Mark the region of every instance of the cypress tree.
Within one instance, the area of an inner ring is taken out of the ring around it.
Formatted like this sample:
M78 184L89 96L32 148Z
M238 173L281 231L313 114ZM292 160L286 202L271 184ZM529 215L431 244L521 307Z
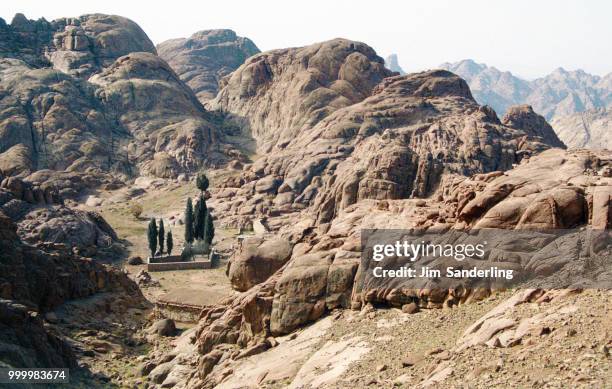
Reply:
M196 204L194 212L194 235L197 240L203 240L205 236L204 234L205 232L206 220L207 208L205 200L201 195Z
M154 218L152 218L148 226L148 238L149 248L151 253L151 257L154 257L157 247L157 243L158 239L157 238L158 234L156 222Z
M173 248L173 241L172 232L170 231L167 232L166 240L167 254L170 256Z
M206 216L205 229L204 234L204 238L208 246L210 246L214 237L214 228L213 217L210 211L207 208Z
M165 231L164 226L163 219L160 218L159 224L158 235L159 246L160 254L163 254L164 250Z
M186 208L184 220L185 230L185 241L190 244L194 241L194 228L193 217L194 219L193 211L193 207L191 198L188 198Z

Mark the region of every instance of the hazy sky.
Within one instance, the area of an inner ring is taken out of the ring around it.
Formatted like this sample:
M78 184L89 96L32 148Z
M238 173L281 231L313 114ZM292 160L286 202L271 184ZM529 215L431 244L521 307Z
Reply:
M97 12L126 16L137 22L156 44L170 38L185 37L200 29L231 28L240 35L251 38L261 50L304 45L337 37L343 37L364 42L370 45L383 57L391 53L398 53L400 65L408 72L435 67L444 62L471 58L524 77L532 78L546 74L559 67L571 70L581 68L589 72L601 75L612 72L612 0L498 0L346 1L342 0L264 1L251 0L181 1L75 0L3 1L0 14L8 23L16 12L23 12L30 20L45 16L46 20Z

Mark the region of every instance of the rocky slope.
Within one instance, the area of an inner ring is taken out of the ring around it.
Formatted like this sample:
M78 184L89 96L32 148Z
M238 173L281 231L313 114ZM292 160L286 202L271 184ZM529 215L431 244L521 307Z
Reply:
M222 152L212 148L216 135L208 115L191 90L156 53L155 48L141 29L133 22L121 17L96 14L47 22L43 20L30 21L18 14L11 25L2 24L2 30L7 39L1 48L0 82L0 169L7 174L24 174L43 169L87 173L96 176L108 171L124 178L145 174L167 177L196 170L205 163L214 163L222 157Z
M235 116L252 118L247 122L237 119L245 131L251 131L264 150L274 150L260 158L237 177L225 184L229 188L221 194L225 199L217 209L225 215L234 216L236 226L244 226L255 215L295 212L310 206L320 223L329 222L342 209L363 199L395 199L430 196L448 173L470 174L509 169L525 155L551 146L563 147L549 125L529 108L520 109L500 122L492 109L480 106L473 100L466 82L447 71L435 71L403 76L388 77L371 90L370 96L354 95L353 105L337 108L335 99L313 111L304 107L309 98L289 100L289 96L309 91L301 86L295 90L287 87L284 79L294 67L300 69L304 61L292 51L276 52L254 56L233 74L228 84L213 103ZM252 62L274 55L276 66L285 65L280 78L262 78L259 83L254 83ZM326 54L335 65L340 53L348 59L362 55L363 48L347 41L332 41L321 44L334 52ZM268 105L270 94L282 92L287 103ZM255 85L253 94L241 95L241 79ZM319 45L295 50L305 53L315 49L318 55L325 53ZM307 72L308 76L319 73L318 69ZM352 47L359 52L351 53L345 50ZM368 64L367 70L378 68Z
M101 292L112 292L131 296L136 301L143 298L137 286L120 271L74 254L64 245L49 242L37 248L23 244L17 234L17 227L12 220L0 212L0 285L1 299L0 330L2 334L2 364L15 367L76 367L76 360L72 349L61 336L43 326L44 315L69 300L77 299Z
M214 98L218 92L220 80L243 64L247 58L260 52L253 42L249 39L244 37L238 37L233 30L204 30L195 33L188 38L181 38L168 40L157 45L159 56L166 61L184 82L191 88L202 103Z
M256 139L259 152L265 152L286 147L295 137L302 134L336 110L358 102L369 96L375 86L384 78L394 74L384 67L383 60L367 45L342 39L337 39L305 47L269 51L250 57L245 63L222 82L220 91L217 97L208 104L210 108L230 113L245 133Z
M554 119L551 123L559 137L568 147L602 149L612 149L612 109L610 107L590 110Z
M239 367L259 359L251 356L263 353L260 367L268 366L262 361L276 358L286 346L277 346L295 338L282 336L339 308L363 309L363 317L376 317L371 305L421 309L459 306L457 314L469 308L461 306L488 297L487 290L436 291L424 286L403 289L381 288L360 282L361 230L372 228L416 228L438 231L450 228L461 230L484 228L520 229L541 228L572 228L586 226L596 229L609 229L612 225L610 199L612 195L612 157L609 152L571 151L552 149L523 161L514 169L470 176L453 175L428 199L363 199L342 210L330 223L318 224L314 212L308 209L293 217L281 214L268 216L267 225L279 228L259 239L245 240L228 268L234 280L242 280L239 287L248 290L238 297L204 311L197 330L183 340L198 348L177 348L174 362L158 365L167 373L157 378L160 384L169 376L178 387L214 387L227 382L228 387L239 382L246 373ZM467 331L452 350L454 369L467 370L472 349L493 339L492 332L462 329ZM525 336L524 328L528 325L536 327L558 319L539 315L530 320L528 310L513 317L507 334L500 337L499 348L512 347L521 342L504 344L509 336ZM519 266L532 271L544 271L558 256L542 256L535 267L526 254ZM345 348L358 352L358 340L329 349L322 348L320 353L338 353L338 361L354 361L341 351ZM486 328L509 322L493 312L482 319L491 321ZM420 372L411 379L426 380L432 376L432 368ZM297 343L295 351L314 347L306 341L310 334ZM348 383L340 383L332 372L326 385L345 387ZM296 370L284 377L286 385L302 376ZM282 263L287 242L292 246L291 256ZM198 360L199 366L195 373L187 367ZM275 385L276 374L269 372L270 385ZM381 364L395 359L384 359L371 362ZM261 370L256 380L266 380ZM270 274L266 281L260 282L263 274ZM251 280L255 286L245 285L244 280ZM299 369L303 362L296 361L294 368ZM338 336L337 342L349 339ZM507 312L507 307L494 312ZM321 371L329 371L322 363ZM574 317L569 311L564 317ZM479 329L476 322L471 328Z
M468 290L462 294L420 286L399 290L363 283L360 274L360 232L368 228L470 229L484 226L499 228L566 228L590 225L599 228L609 226L610 157L607 153L567 152L546 121L528 106L513 107L501 121L491 108L478 106L464 80L444 70L383 78L366 96L360 95L350 105L323 107L320 119L286 98L287 107L267 103L282 88L283 96L300 96L311 89L289 87L287 69L302 71L310 62L295 54L312 52L310 47L255 55L233 74L212 104L234 115L237 124L251 131L269 152L213 190L210 202L221 225L247 226L251 223L270 232L260 238L244 240L229 264L228 273L234 287L244 293L203 311L200 323L188 342L198 347L168 363L152 362L166 374L155 378L160 385L170 376L177 386L215 387L234 375L233 363L277 346L275 337L287 334L337 308L361 308L373 303L400 307L410 301L423 308L451 306L487 297L488 290ZM348 51L368 52L357 43L334 41L313 46L318 54L326 51L330 63L356 55ZM298 79L320 73L326 62L317 62L317 67ZM187 372L195 357L198 361L197 374ZM276 134L287 132L286 140ZM264 62L256 72L254 65Z

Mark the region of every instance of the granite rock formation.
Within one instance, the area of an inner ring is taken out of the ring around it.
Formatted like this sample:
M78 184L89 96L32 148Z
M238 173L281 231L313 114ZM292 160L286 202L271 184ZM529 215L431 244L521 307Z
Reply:
M246 134L252 136L257 142L258 150L265 152L286 147L295 137L305 132L333 112L362 100L370 94L375 86L384 78L394 74L385 68L382 58L378 57L372 48L364 44L343 39L337 39L305 47L270 51L252 56L239 68L221 83L221 89L216 98L209 103L210 108L230 113Z
M602 108L591 110L553 119L551 124L560 138L568 147L575 148L612 149L612 105L607 108Z
M43 169L81 173L99 176L108 173L125 178L145 174L169 177L196 170L205 163L214 163L223 157L223 150L210 147L215 142L215 131L206 112L191 90L157 54L155 48L141 29L130 20L121 17L96 14L53 21L29 21L19 14L11 25L1 24L2 33L7 38L0 50L0 153L0 169L7 175L26 174Z
M470 174L509 169L524 157L549 147L564 147L544 120L527 108L518 109L513 123L502 124L491 108L477 106L466 83L458 77L446 71L431 71L412 75L388 77L373 89L370 96L349 106L337 109L300 131L293 129L290 141L275 144L274 152L261 157L238 177L225 183L229 188L219 195L224 200L216 207L225 214L235 216L235 224L239 226L253 214L291 213L310 206L320 224L328 222L342 209L363 199L396 199L430 196L449 173ZM269 123L263 136L265 143L290 127L280 126L275 133L272 120L291 120L292 116L281 116L277 119L271 114L262 116ZM242 107L235 100L227 109L235 108L236 113L255 107L262 110L265 103L255 104L263 95L255 95ZM229 84L218 96L234 94L233 85ZM266 90L275 89L275 83L264 81ZM232 77L241 78L240 68ZM297 116L304 117L298 109Z
M178 75L194 92L199 100L203 103L215 97L219 89L220 80L242 65L247 58L260 52L256 46L250 39L237 36L233 30L204 30L195 33L188 38L181 38L168 40L157 45L159 56L167 62Z
M200 356L197 376L189 377L189 387L215 387L227 372L215 367L230 358L239 359L274 347L274 336L286 334L336 308L359 308L370 302L394 305L415 297L421 307L433 307L485 298L486 291L472 291L459 297L446 290L433 294L421 289L406 297L393 290L381 291L359 284L360 231L365 228L449 228L470 229L488 216L498 202L503 204L504 196L482 194L511 184L497 181L512 180L512 196L530 196L526 202L548 201L537 196L556 199L560 214L536 215L524 209L524 220L564 221L571 226L602 223L590 220L588 192L602 184L610 162L605 155L567 153L547 122L527 106L514 107L501 122L490 107L477 105L466 82L450 72L438 70L402 76L375 72L382 63L365 45L339 39L304 48L273 51L253 56L229 77L216 99L208 104L229 114L243 132L252 134L263 154L252 164L246 164L240 174L229 176L221 188L213 188L209 204L219 216L218 223L236 227L248 227L255 217L264 217L269 233L257 237L231 260L228 271L236 289L245 292L219 305L204 309L195 337ZM289 259L267 258L279 270L259 272L250 259L264 257L259 248L278 239L291 243ZM349 58L359 58L368 81L359 93L345 93L360 85L355 78L335 80L326 77L338 74ZM585 177L587 190L566 193L563 188L578 177ZM313 100L325 104L309 107L310 95L328 94L334 98ZM551 177L551 170L565 172L555 180L544 183L542 177ZM465 210L471 200L485 198L483 205L471 205ZM352 99L338 97L339 89Z
M32 67L52 67L65 73L85 78L114 62L117 58L132 52L148 52L156 54L155 47L139 26L129 19L114 15L92 14L74 18L63 18L49 22L43 18L37 21L29 20L22 14L16 14L11 23L7 25L2 19L0 23L0 34L3 38L0 48L0 57L20 59Z

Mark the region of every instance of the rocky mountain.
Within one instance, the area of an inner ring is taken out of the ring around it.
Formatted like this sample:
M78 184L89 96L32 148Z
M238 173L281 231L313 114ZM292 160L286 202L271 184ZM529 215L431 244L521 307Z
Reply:
M309 129L336 110L363 100L382 79L394 74L384 67L384 62L370 47L363 44L342 39L338 39L306 47L275 50L252 56L236 71L221 83L221 89L217 97L208 104L211 109L220 110L231 114L244 132L256 140L258 149L261 152L284 148L299 135L306 133Z
M250 39L237 36L233 30L204 30L195 33L188 38L179 38L166 41L156 45L159 56L166 61L184 82L191 88L202 103L214 98L218 92L220 80L243 64L247 58L260 52L256 46Z
M527 101L532 106L549 120L597 108L603 108L611 104L609 84L612 74L602 77L591 75L581 70L569 71L559 68L549 75L532 81L533 90Z
M259 238L244 240L228 265L228 275L234 287L244 292L224 304L206 309L196 331L197 354L191 357L199 360L198 376L185 377L188 387L213 387L224 380L232 366L231 355L237 360L275 347L270 337L285 335L337 308L360 308L377 295L386 301L387 295L368 288L360 291L358 282L360 230L370 227L399 228L453 226L470 228L487 210L503 197L497 196L462 216L463 209L492 180L503 181L504 173L517 165L531 165L539 152L558 146L554 155L564 154L563 146L544 119L527 106L514 107L501 121L492 109L477 105L466 82L450 72L440 70L400 76L391 74L370 47L359 42L335 40L301 48L273 51L253 56L232 74L210 106L224 111L244 133L251 133L260 146L261 156L236 176L227 178L223 186L212 190L209 204L219 216L218 224L244 228L260 217L270 234ZM434 307L453 297L446 295L422 297L422 304ZM576 219L563 219L551 214L547 220L567 220L568 225L584 222L585 213ZM524 225L538 220L540 214L525 210ZM168 366L174 378L184 368L180 360ZM546 198L549 188L523 193L534 195L523 204L532 203L540 190ZM549 160L535 165L549 169ZM582 193L574 202L582 204ZM579 160L576 167L589 163Z
M402 75L406 74L406 73L401 67L399 64L397 54L392 54L385 58L385 66L389 69Z
M341 39L259 53L253 43L227 30L199 32L189 38L165 42L156 50L134 22L115 16L89 15L50 22L17 16L11 24L0 23L0 313L0 357L2 366L71 366L103 372L101 385L194 388L259 386L288 387L442 386L478 382L478 386L539 385L579 369L596 386L606 379L611 339L591 336L608 321L604 307L611 297L604 291L582 292L578 286L547 292L536 286L525 291L496 291L497 285L447 287L440 279L384 282L368 279L369 263L363 260L363 230L400 229L420 234L478 234L480 230L509 230L521 236L500 234L487 254L492 261L546 281L591 271L601 283L609 281L609 230L612 225L612 157L609 150L569 150L536 108L511 102L549 88L556 101L577 84L607 85L609 78L594 80L578 73L536 84L515 82L512 75L466 62L457 69L468 73L468 81L445 69L402 75L385 67L385 61L364 43ZM194 271L186 278L171 276L154 280L133 260L121 270L101 263L124 255L124 249L144 249L144 219L126 216L134 196L148 199L143 216L166 219L168 230L180 232L185 198L197 192L181 174L195 171L206 165L211 185L204 195L219 235L214 243L226 268L227 280L216 270L203 282ZM149 311L141 291L158 287L146 296L159 303L163 282L173 282L178 304ZM506 105L501 119L492 107L479 104L477 94L494 84L492 97ZM517 361L538 371L537 384L516 375L507 365ZM167 314L198 321L193 328L177 330L170 317L145 325ZM557 241L551 234L559 230L595 235L588 243L580 235ZM81 188L95 188L96 196L85 202ZM470 91L470 79L483 87ZM542 249L537 253L525 249L534 245ZM140 291L127 272L144 288Z
M112 172L121 177L131 177L146 174L168 177L196 170L205 163L215 164L223 155L212 147L216 134L208 115L189 87L184 84L164 60L157 56L153 44L136 24L122 17L97 14L48 22L44 20L30 21L18 14L10 25L0 24L5 38L0 54L4 59L0 60L0 169L7 174L27 174L41 169L96 174Z
M586 122L595 121L596 132L601 132L604 137L609 137L610 127L603 127L607 121L599 119L607 112L606 108L612 104L611 89L612 73L602 77L591 75L581 70L569 71L560 68L548 75L528 82L508 72L501 72L495 68L469 60L464 60L456 63L446 63L439 66L459 75L468 82L476 100L480 103L490 105L499 113L505 113L511 105L527 104L553 124L553 128L569 147L603 147L596 136L590 141L584 130L586 124L581 124L583 116Z
M559 137L568 147L603 149L612 149L612 138L611 134L612 128L612 108L599 108L561 117L554 119L551 123Z
M237 189L236 200L254 192L257 196L237 204L226 203L219 210L227 215L235 214L237 224L247 215L289 211L311 206L321 222L329 222L338 211L364 199L425 197L434 192L447 173L469 174L509 169L527 154L552 146L564 147L546 122L526 106L515 111L501 122L492 110L478 105L474 100L465 81L444 70L392 77L369 47L355 42L335 40L303 48L263 53L251 58L233 74L224 88L210 105L231 114L244 132L252 133L264 154L238 178L226 184ZM344 70L356 62L365 72L367 83ZM313 52L321 59L301 58ZM325 77L320 69L332 69ZM302 63L315 64L304 70ZM300 76L291 77L296 68ZM307 89L295 79L307 83ZM314 77L327 83L322 85ZM273 202L263 201L268 196Z
M456 74L465 79L468 83L475 99L481 104L485 104L491 106L499 115L503 115L511 105L525 104L532 90L529 82L521 79L508 72L502 72L494 67L490 67L484 64L479 64L471 60L465 60L455 63L445 63L439 66Z
M612 103L610 99L610 81L612 74L602 77L591 75L581 70L569 71L559 68L550 74L532 81L527 81L515 76L509 72L502 72L493 67L477 63L471 60L465 60L455 63L444 63L440 67L456 73L467 81L474 94L475 98L482 104L490 105L500 114L504 114L510 105L527 104L533 106L534 110L549 120L596 108L603 108Z

